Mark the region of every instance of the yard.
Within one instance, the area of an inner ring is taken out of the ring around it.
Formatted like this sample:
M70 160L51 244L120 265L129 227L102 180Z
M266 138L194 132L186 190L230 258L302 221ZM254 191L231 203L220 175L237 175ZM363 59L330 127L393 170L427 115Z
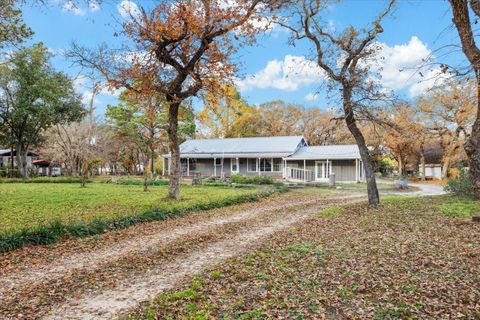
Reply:
M382 204L376 207L366 206L364 192L352 192L352 188L330 189L317 187L294 190L252 202L206 211L198 211L171 219L141 223L92 237L70 238L49 246L35 246L0 254L0 315L18 319L84 319L126 319L277 319L368 318L381 319L404 318L479 318L480 250L478 239L480 224L471 221L471 216L480 213L480 203L448 196L424 197L382 195ZM45 203L44 198L56 199L55 206L41 208L47 224L49 216L66 219L65 223L75 223L75 215L68 213L70 208L76 206L82 220L92 221L100 211L110 219L122 219L119 208L137 216L159 205L166 210L187 204L191 206L258 193L258 189L234 189L227 187L183 187L185 202L175 203L166 200L166 187L153 187L146 195L140 186L121 186L93 183L81 190L78 185L16 184L0 186L2 191L11 188L31 199L19 208L10 205L14 202L2 192L2 197L18 215L24 208L33 211L31 202Z
M480 203L472 201L444 197L433 198L406 198L394 197L384 198L384 204L371 209L363 204L353 204L344 208L336 207L321 211L307 222L272 237L259 250L209 269L190 283L159 295L141 308L129 315L127 319L201 319L214 318L237 319L274 319L278 318L301 319L368 318L381 319L404 318L459 318L480 319L480 250L478 238L480 226L467 219L472 215L480 213Z
M251 188L238 188L211 186L195 186L185 185L182 189L182 199L178 202L167 198L168 186L149 186L149 192L143 192L143 186L114 185L103 183L89 183L86 188L80 188L78 184L62 183L0 183L0 238L21 233L42 230L46 227L54 230L59 223L64 226L77 226L79 230L93 223L120 221L133 217L138 217L153 212L168 214L176 214L186 210L211 206L216 207L234 202L242 197L258 193L259 189ZM146 217L146 220L157 220L154 218ZM93 230L89 233L97 233Z

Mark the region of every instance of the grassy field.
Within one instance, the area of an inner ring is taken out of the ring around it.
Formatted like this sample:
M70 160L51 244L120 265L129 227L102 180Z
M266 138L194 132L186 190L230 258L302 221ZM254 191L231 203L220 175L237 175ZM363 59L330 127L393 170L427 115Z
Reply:
M86 188L80 188L79 184L57 183L5 183L0 185L0 252L31 244L44 244L56 242L63 236L67 235L76 236L85 236L101 233L110 229L126 227L139 222L165 219L169 216L180 214L191 210L208 209L248 201L255 201L258 196L263 196L265 191L255 188L238 188L211 186L182 186L181 193L181 201L175 201L167 198L168 186L149 186L149 192L143 192L143 186L117 185L101 183L89 183Z
M173 209L190 207L202 203L206 203L240 195L258 192L254 189L239 189L216 187L204 187L182 186L182 199L178 202L167 198L168 187L164 186L156 187L150 187L150 192L143 192L142 186L126 186L95 183L90 184L85 188L81 188L76 184L18 184L0 184L0 232L11 231L38 226L59 220L68 224L80 221L87 222L100 218L112 219L134 215L155 209Z
M256 252L234 259L207 272L189 284L162 294L125 318L132 319L208 319L212 318L235 319L420 319L480 319L480 245L478 239L480 224L472 222L469 217L480 212L480 202L447 197L421 198L391 196L384 198L383 204L375 207L357 204L342 208L331 208L323 211L306 223L274 236Z

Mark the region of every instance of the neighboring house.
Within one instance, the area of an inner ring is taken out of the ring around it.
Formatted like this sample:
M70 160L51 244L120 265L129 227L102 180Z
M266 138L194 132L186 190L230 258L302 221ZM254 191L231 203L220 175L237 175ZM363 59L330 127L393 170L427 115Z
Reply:
M57 164L48 160L35 160L34 159L33 164L37 170L37 175L40 176L45 176L54 177L61 176L61 167Z
M0 149L0 169L12 168L11 167L12 161L11 163L12 157L11 150L9 149ZM34 161L38 156L38 154L34 152L29 151L27 155L27 167L32 167L33 163L33 159ZM16 154L15 150L13 150L13 166L17 168Z
M352 182L364 180L364 173L358 147L353 145L310 146L302 136L288 136L284 137L227 138L223 139L208 139L188 140L180 145L182 173L188 176L199 174L203 176L222 177L229 177L236 173L248 176L268 176L295 181L327 181L330 174L335 174L336 181L345 182ZM167 153L164 157L164 173L171 174L171 155Z
M425 177L428 178L441 180L442 178L442 165L440 164L425 164ZM422 165L419 165L419 175L422 176L423 170L423 169Z

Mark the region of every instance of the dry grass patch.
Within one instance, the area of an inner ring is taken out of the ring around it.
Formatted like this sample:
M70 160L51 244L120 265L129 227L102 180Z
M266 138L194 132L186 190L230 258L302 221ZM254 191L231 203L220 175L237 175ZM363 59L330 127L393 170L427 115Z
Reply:
M478 240L480 225L467 220L442 215L442 206L453 200L447 197L425 198L412 198L390 197L377 207L368 207L362 203L348 206L342 214L321 214L285 233L275 235L259 250L241 258L233 259L209 272L189 286L163 294L126 318L133 319L181 318L192 319L222 318L227 319L266 319L287 318L291 319L356 318L390 319L395 318L480 318L480 244ZM178 296L180 291L193 293Z

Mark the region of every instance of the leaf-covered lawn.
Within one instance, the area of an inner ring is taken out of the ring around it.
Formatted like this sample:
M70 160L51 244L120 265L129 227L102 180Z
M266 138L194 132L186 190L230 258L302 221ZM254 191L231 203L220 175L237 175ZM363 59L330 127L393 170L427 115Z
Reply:
M457 200L448 197L426 198L408 198L390 197L381 205L370 208L363 204L352 205L342 210L338 208L322 211L309 221L285 233L276 235L257 251L243 258L234 259L198 278L189 285L161 295L136 312L131 313L127 318L160 319L204 319L211 318L234 319L322 319L355 318L384 319L403 318L436 319L443 318L480 319L480 224L464 218L463 208L480 213L480 202L462 200L462 206L456 206L458 215L445 214L445 206L452 208Z
M59 220L67 224L75 222L89 222L97 218L110 219L135 215L153 209L163 209L184 208L232 197L258 192L258 189L237 189L225 187L190 186L182 186L182 200L177 202L167 198L168 186L149 186L150 191L145 193L142 186L128 186L97 183L88 184L86 188L81 188L76 184L36 184L10 183L8 184L0 184L0 234L7 231L12 232L25 228L30 228L51 223L52 221Z

